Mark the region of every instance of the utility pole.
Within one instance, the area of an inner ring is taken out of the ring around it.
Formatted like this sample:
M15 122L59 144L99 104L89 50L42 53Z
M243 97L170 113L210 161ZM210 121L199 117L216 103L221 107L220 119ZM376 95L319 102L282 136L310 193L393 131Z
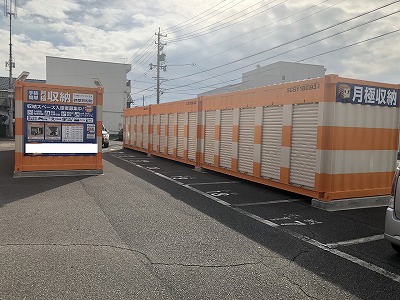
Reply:
M12 69L15 68L15 63L13 62L12 51L12 17L16 18L17 15L16 10L16 0L4 0L4 12L5 16L9 16L10 35L9 38L9 60L6 64L6 68L8 65L9 71L9 83L8 87L9 109L9 129L8 134L10 138L14 137L14 130L13 126L14 114L14 93L13 84Z
M163 69L163 71L166 71L166 65L164 65L166 56L162 51L166 43L162 43L161 41L161 37L167 37L167 35L162 35L160 29L160 27L158 33L154 34L157 35L157 40L155 43L158 45L157 50L157 65L150 64L150 69L151 69L156 66L157 70L157 78L156 76L157 84L157 104L161 103L160 102L160 97L161 93L160 86L160 69Z
M143 102L143 106L145 106L145 99L143 98L145 98L143 94L142 98Z

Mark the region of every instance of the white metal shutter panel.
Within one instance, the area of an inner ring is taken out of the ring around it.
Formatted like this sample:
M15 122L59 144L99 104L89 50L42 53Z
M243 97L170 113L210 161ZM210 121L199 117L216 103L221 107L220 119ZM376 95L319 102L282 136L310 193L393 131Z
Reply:
M168 150L167 148L168 152L169 155L173 155L174 151L173 152L175 145L174 126L175 126L176 120L175 114L169 114L168 117Z
M184 154L184 139L185 141L184 133L185 117L185 113L179 113L178 116L177 129L178 133L177 142L177 156L181 158L183 158Z
M197 113L195 112L191 112L189 113L188 122L188 159L194 161L196 160L197 140Z
M125 117L125 122L123 130L123 139L124 143L128 143L128 142L130 139L130 133L129 135L130 129L130 117Z
M143 140L142 126L143 124L143 116L141 115L137 117L137 147L141 147L141 144Z
M264 107L263 110L262 141L261 150L261 176L265 178L280 180L281 153L282 137L283 106L271 106L269 107Z
M293 110L292 137L290 168L290 183L305 187L314 188L315 184L316 154L318 119L318 103L312 103L310 104L304 104L294 105Z
M205 147L204 160L206 164L210 164L213 165L214 163L214 156L215 134L215 111L206 111L205 116Z
M138 117L134 116L131 116L130 118L131 134L131 138L130 136L131 141L131 145L135 145L136 141L136 124L137 120L135 119Z
M149 133L148 129L149 123L149 116L147 115L143 117L143 147L144 149L148 149L149 137Z
M160 153L164 153L164 151L166 144L166 132L165 128L167 124L167 115L163 114L161 115L160 128Z
M153 132L152 139L153 151L157 151L157 147L159 144L158 126L160 125L160 115L153 115Z
M220 155L219 153L220 158L219 165L224 168L231 169L232 149L233 124L233 110L232 109L228 110L221 110L221 120L220 143Z
M255 119L255 108L240 108L239 123L239 140L238 167L238 171L249 174L253 174L254 148L254 141Z

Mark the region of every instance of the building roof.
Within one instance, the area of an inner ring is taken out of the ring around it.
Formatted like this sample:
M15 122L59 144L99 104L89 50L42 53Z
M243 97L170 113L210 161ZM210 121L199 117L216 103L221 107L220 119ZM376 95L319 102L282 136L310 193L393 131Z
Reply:
M0 90L8 90L9 86L9 77L0 77ZM29 82L40 83L46 83L46 80L32 79L26 79L25 81ZM17 78L13 78L13 84L16 79Z

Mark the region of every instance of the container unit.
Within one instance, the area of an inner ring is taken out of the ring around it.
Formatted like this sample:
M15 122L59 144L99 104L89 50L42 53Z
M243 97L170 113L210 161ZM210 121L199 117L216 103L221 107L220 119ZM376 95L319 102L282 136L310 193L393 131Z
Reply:
M191 100L151 106L152 120L159 120L160 128L152 131L159 133L159 150L153 149L153 153L205 168L312 197L325 202L338 199L385 195L390 193L391 179L395 169L399 135L398 124L399 120L398 101L399 85L395 85L341 78L336 75L329 75L325 77L217 95L200 97L196 100ZM190 110L182 111L183 103L197 102Z
M144 152L148 152L149 144L150 139L149 134L151 132L149 118L150 109L149 105L144 107L139 107L132 109L124 109L124 126L125 130L123 143L124 147L130 148L136 150Z
M15 81L15 112L16 116L15 123L15 162L14 177L88 175L103 174L102 153L102 117L103 89L53 85Z
M198 99L190 99L188 100L174 102L124 110L125 128L130 128L130 139L124 140L124 147L133 149L191 164L196 164L197 146L197 129Z

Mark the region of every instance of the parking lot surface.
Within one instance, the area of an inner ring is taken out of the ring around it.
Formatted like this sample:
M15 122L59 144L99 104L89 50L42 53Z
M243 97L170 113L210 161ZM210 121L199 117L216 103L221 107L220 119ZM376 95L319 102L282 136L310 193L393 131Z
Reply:
M237 224L232 225L232 220L220 215L216 218L265 246L274 248L286 237L289 241L293 238L301 243L301 247L307 254L301 254L304 267L326 274L331 273L330 278L335 281L345 273L347 278L336 283L347 286L352 290L365 289L361 298L370 298L372 290L365 279L369 277L386 281L388 285L381 289L386 292L392 288L398 289L400 281L400 258L383 237L384 225L384 219L386 207L379 207L330 212L311 207L311 199L304 196L249 182L207 170L196 171L192 166L127 149L110 153L110 161L120 160L128 165L134 166L141 174L155 185L163 180L199 195L204 201L203 205L185 198L184 202L214 217L222 207L242 215ZM273 241L256 233L262 227L269 227L275 229L279 237ZM253 222L258 223L253 232L246 227ZM295 244L288 252L296 251ZM375 291L377 287L376 281L373 286ZM366 278L363 274L369 274Z
M281 299L397 299L400 291L400 258L383 238L385 207L345 211L327 212L312 207L308 198L205 170L195 171L193 167L120 147L122 142L111 141L109 148L103 150L104 175L96 176L34 178L13 179L13 143L0 141L0 256L0 299Z

